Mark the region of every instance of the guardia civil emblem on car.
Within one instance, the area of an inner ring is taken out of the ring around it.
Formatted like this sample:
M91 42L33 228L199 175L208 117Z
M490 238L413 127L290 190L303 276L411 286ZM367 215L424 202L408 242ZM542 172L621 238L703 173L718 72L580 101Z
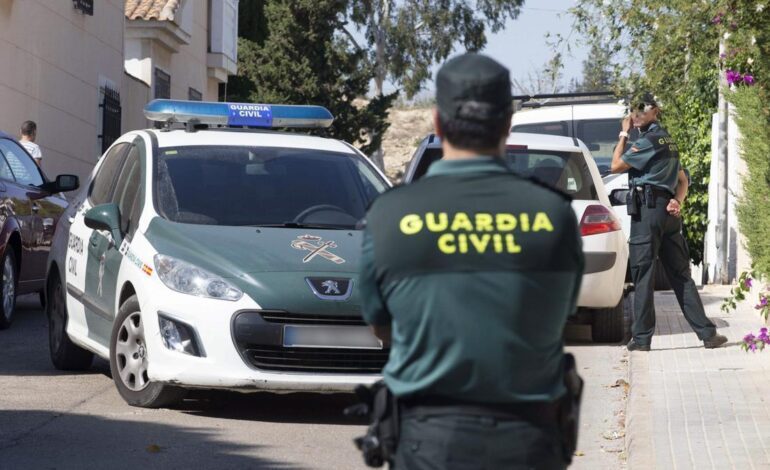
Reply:
M328 127L334 117L322 107L156 100L145 106L145 116L165 128L129 132L117 140L100 159L92 176L64 216L54 238L47 274L49 335L52 362L58 369L88 369L94 354L109 360L113 379L120 395L131 405L147 407L170 406L182 398L187 388L257 390L352 391L357 385L376 382L389 355L364 322L354 287L362 238L361 222L370 203L390 186L382 173L359 151L344 142L296 133L271 132L270 127Z

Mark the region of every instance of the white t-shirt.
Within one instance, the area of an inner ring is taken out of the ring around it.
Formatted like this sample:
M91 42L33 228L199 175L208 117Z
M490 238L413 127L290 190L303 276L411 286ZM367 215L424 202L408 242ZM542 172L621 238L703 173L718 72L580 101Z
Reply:
M20 143L35 160L40 163L42 159L42 153L40 147L36 143L28 141L20 141Z

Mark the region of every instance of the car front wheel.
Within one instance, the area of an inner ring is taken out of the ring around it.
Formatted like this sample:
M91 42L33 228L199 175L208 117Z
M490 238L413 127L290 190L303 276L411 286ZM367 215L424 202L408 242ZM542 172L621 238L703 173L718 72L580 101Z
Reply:
M110 344L110 363L111 373L119 393L128 404L136 407L157 408L172 405L181 401L185 394L184 389L150 381L147 373L150 361L147 350L144 323L144 319L136 296L132 296L121 305L113 327Z
M0 290L0 329L7 329L10 325L15 311L16 301L17 272L15 256L12 248L8 244L2 259Z

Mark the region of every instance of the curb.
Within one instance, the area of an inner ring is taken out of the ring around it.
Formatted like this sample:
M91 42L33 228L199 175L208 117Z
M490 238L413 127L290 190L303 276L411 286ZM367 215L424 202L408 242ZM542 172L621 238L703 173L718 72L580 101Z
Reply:
M650 399L649 368L649 352L637 352L629 353L629 392L625 423L626 429L626 445L627 465L629 469L648 469L655 468L655 461L653 441L652 406Z

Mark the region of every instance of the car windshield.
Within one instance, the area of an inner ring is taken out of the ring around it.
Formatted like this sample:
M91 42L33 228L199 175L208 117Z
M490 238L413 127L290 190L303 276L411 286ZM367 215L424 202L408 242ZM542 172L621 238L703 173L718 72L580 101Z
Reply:
M597 200L597 192L595 186L582 152L567 152L536 150L514 147L507 147L506 156L509 168L514 172L522 176L533 178L570 195L573 199L588 200ZM442 157L441 148L435 147L426 150L422 156L414 175L413 180L417 180L425 174L430 165Z
M156 207L160 215L169 220L184 223L231 226L269 226L353 229L364 216L367 207L376 196L387 189L387 182L359 155L307 149L222 146L185 146L160 149L156 165L154 182Z

